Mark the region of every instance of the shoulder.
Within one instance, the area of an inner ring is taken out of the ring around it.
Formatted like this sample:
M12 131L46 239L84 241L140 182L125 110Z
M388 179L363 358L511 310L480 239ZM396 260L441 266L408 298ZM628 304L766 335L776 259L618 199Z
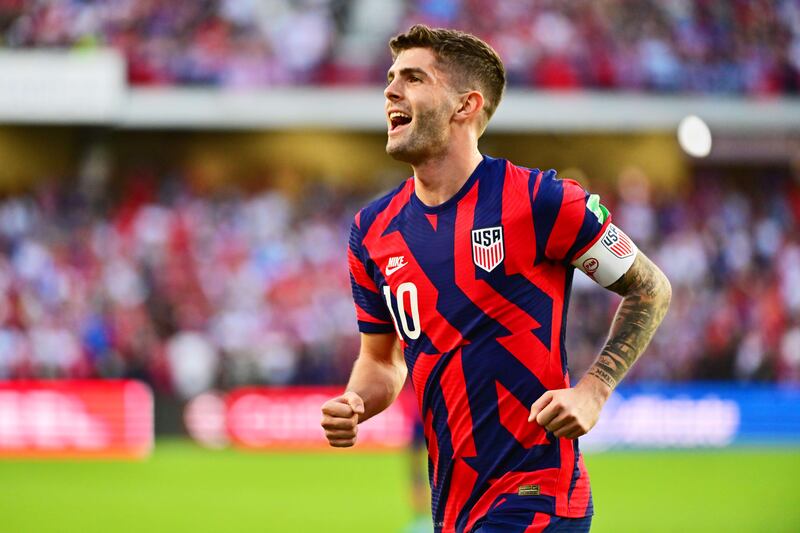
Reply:
M553 168L545 171L541 171L536 170L537 174L534 185L533 198L534 202L541 204L561 203L567 201L582 200L587 194L585 190L577 181L567 178L559 178L556 171Z
M539 171L536 180L537 193L547 197L560 194L563 190L564 183L571 180L560 179L555 169L547 169L549 170Z
M372 224L379 215L389 209L393 202L397 203L398 200L405 203L413 190L413 177L407 179L395 188L371 201L357 212L354 218L354 227L363 234L367 231Z
M491 175L499 179L495 183L502 184L505 194L519 195L521 199L532 195L535 184L540 177L541 173L538 168L531 168L519 165L505 159L495 158L485 156L487 163L487 172Z
M542 170L537 167L532 168L516 165L510 162L506 162L506 171L505 175L506 187L519 190L519 194L527 193L527 197L540 205L555 202L560 203L566 182L572 182L572 180L561 180L554 169Z

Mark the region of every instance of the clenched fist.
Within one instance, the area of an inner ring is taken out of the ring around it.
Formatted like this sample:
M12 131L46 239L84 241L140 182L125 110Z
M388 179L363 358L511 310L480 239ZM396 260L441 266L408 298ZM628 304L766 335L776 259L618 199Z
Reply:
M364 403L361 397L354 392L346 392L342 395L332 399L323 404L321 425L324 429L330 445L334 447L351 447L356 443L358 416L364 413Z
M611 391L604 385L600 385L582 380L573 388L547 391L532 404L528 421L537 423L558 438L562 437L570 439L575 439L585 434L596 424L603 406Z

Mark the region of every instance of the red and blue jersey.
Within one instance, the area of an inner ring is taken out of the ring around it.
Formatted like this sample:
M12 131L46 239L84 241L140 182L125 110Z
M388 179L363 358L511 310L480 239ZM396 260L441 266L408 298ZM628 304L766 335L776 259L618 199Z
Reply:
M456 195L437 207L426 206L415 195L413 178L361 210L355 217L349 244L349 266L360 332L369 333L398 332L424 424L428 447L433 519L437 531L469 532L490 513L501 513L524 525L533 523L536 513L577 518L593 514L590 487L577 441L554 437L537 424L527 422L531 404L547 390L569 387L564 339L566 313L574 268L570 264L600 237L609 221L600 219L587 205L589 194L574 181L557 179L555 171L540 172L486 156Z

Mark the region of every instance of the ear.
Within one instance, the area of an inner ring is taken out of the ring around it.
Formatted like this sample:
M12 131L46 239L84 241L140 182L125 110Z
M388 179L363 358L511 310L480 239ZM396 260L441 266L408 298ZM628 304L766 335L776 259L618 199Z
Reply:
M478 91L471 91L464 94L460 95L459 104L454 114L454 120L464 122L474 121L478 119L483 108L484 104L484 96Z

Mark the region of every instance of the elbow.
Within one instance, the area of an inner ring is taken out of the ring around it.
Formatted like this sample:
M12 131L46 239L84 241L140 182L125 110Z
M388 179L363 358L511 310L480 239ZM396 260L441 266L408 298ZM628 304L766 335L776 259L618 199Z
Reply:
M650 300L666 313L672 299L672 287L670 281L661 269L654 264L650 263L651 267L649 274L649 280L640 287L640 292L643 288L645 290L639 293L645 298Z
M661 283L661 290L659 291L665 310L669 308L672 298L672 287L670 282L668 278L660 271Z
M408 371L407 367L404 362L403 364L397 365L396 364L398 383L399 381L401 389L406 380L408 375Z

